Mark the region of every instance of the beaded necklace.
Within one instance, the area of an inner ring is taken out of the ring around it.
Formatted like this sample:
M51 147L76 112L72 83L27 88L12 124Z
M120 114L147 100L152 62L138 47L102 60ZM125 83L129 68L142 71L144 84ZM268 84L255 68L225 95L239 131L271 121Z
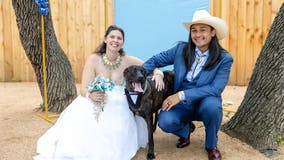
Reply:
M112 62L108 60L107 56L105 55L107 54L105 54L101 56L102 61L104 66L108 68L109 70L113 70L117 69L120 65L122 61L122 57L119 55L116 59L116 60Z

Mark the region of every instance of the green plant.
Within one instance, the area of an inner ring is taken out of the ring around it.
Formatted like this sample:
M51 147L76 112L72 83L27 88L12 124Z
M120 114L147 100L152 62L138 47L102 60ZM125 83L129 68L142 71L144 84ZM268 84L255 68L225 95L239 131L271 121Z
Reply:
M231 112L226 112L225 117L230 118Z
M278 144L279 145L284 143L284 139L281 135L277 135L276 138L276 140Z
M44 111L45 109L44 103L40 103L39 108L40 111Z

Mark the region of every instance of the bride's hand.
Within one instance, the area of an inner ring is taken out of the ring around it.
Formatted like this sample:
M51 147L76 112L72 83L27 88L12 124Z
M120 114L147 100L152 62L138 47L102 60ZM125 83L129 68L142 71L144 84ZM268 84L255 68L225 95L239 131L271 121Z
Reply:
M93 101L98 102L104 102L106 96L105 92L101 91L96 91L98 92L91 92L89 96L89 99L90 97Z
M164 75L162 71L157 68L156 68L153 73L152 80L155 81L155 86L158 91L160 91L164 89L164 80L163 82Z

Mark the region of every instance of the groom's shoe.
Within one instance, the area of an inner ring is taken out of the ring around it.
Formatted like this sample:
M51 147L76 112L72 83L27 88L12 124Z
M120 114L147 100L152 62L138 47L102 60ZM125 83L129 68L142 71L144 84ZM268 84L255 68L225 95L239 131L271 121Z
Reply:
M190 144L190 140L188 136L188 138L185 138L181 137L180 139L179 137L177 144L176 142L176 147L179 148L183 148L189 145Z
M208 153L208 159L211 160L222 160L222 157L220 152L216 146L215 148L211 149L206 149L206 150Z
M179 138L176 144L176 147L179 148L183 148L189 145L190 143L190 139L188 135L188 138L182 138L184 137ZM189 123L190 129L190 131L189 136L193 131L194 133L195 128L196 128L194 124L191 122Z
M192 121L189 123L190 129L190 133L193 133L194 132L196 127Z

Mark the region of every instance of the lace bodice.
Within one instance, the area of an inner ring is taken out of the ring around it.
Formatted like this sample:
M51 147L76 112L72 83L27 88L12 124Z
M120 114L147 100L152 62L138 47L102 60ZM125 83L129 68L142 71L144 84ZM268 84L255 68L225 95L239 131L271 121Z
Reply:
M119 80L113 81L114 84L118 86L123 86L125 81L123 77Z
M94 78L99 77L100 77L104 79L108 79L110 81L116 85L114 86L123 86L125 81L123 76L118 79L114 80L111 79L104 76L98 75Z

